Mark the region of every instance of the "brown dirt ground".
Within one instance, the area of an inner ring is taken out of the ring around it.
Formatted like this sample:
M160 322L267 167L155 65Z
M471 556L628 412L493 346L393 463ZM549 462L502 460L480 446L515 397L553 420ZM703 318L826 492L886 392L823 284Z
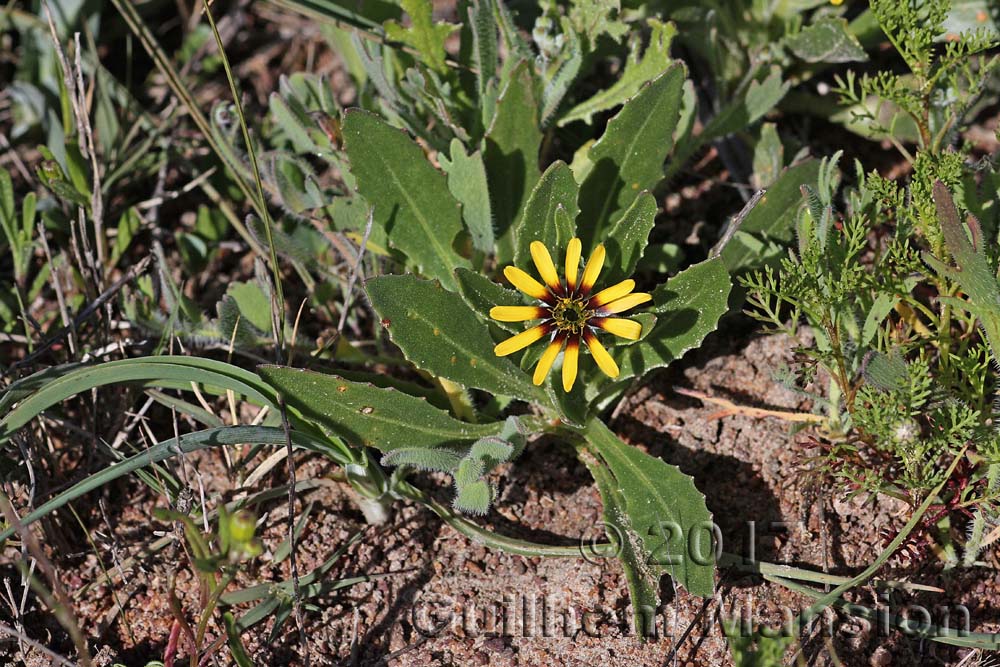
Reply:
M785 610L807 606L806 598L750 575L721 569L715 599L699 600L664 580L656 636L642 643L631 629L626 585L618 562L563 558L526 558L490 550L454 532L430 513L411 504L397 503L387 524L368 530L328 577L386 573L390 576L317 599L305 618L313 664L376 666L695 665L731 665L719 618L739 614L755 623L780 624ZM654 377L631 396L612 427L628 441L694 475L722 531L725 551L746 555L752 541L759 559L845 574L856 573L881 552L883 531L896 531L909 516L900 504L849 502L821 479L806 475L806 451L785 423L738 416L714 418L718 410L673 392L673 386L685 386L756 406L798 410L807 404L803 397L774 381L774 372L792 361L792 340L771 336L738 343L716 336L702 349ZM495 510L482 522L504 534L551 544L577 544L601 538L601 502L585 468L560 445L540 440L496 477L499 493ZM171 547L125 570L127 583L114 589L124 602L132 640L109 588L97 586L77 596L75 608L101 666L121 661L131 667L162 656L170 628L168 581L174 570L187 611L197 608L194 588L182 555ZM970 652L912 640L896 632L886 635L837 616L832 637L816 632L800 644L804 664L833 665L832 651L846 665L956 665ZM343 486L329 481L299 498L314 507L300 543L300 572L310 571L365 524ZM924 562L921 572L902 568L893 576L941 586L946 592L918 598L902 594L892 604L968 604L974 630L1000 632L996 581L973 571L944 576L933 562ZM99 548L107 568L155 540L149 513L156 500L135 483L111 510L114 538L106 532ZM255 664L300 665L298 637L290 620L268 645L269 626L252 630L247 642ZM285 505L278 500L264 519L265 554L240 584L288 578L288 561L274 567L268 561L285 534ZM217 452L188 456L188 463L201 474L208 494L232 495ZM66 587L74 592L101 574L92 551L62 570ZM68 651L64 635L52 618L37 612L27 619L30 636ZM300 479L321 478L331 470L314 456L300 464ZM866 587L853 598L874 605L876 592ZM6 650L9 661L22 659L13 643ZM419 481L425 486L437 483L446 494L445 482L427 477ZM44 657L28 655L27 665L49 664ZM748 539L750 521L756 522L756 539Z

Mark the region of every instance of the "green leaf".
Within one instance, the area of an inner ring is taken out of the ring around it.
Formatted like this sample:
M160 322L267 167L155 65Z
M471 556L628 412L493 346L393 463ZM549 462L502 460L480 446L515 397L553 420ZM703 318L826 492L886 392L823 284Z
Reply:
M237 667L253 667L254 663L247 653L242 643L236 619L232 612L224 612L223 617L230 653Z
M814 186L817 181L820 165L820 161L809 159L783 171L778 179L767 191L763 198L746 217L740 227L742 231L762 234L785 241L792 239L795 214L802 202L801 186L805 185Z
M760 128L760 136L754 147L752 186L756 189L768 187L776 181L784 166L784 148L774 123L763 123Z
M65 154L67 170L71 181L79 194L88 200L91 196L90 175L90 169L88 161L84 158L79 146L78 141L74 139L65 143Z
M951 194L946 186L939 179L933 185L933 195L941 230L947 249L954 261L955 267L948 266L928 253L924 255L925 261L941 274L947 276L958 283L967 297L965 307L978 317L989 344L995 362L1000 363L1000 286L987 258L986 247L978 221L970 214L963 225Z
M326 210L331 219L335 229L345 232L358 243L363 237L367 224L370 207L363 197L353 192L351 196L345 196L335 197L329 202ZM367 251L383 255L390 254L389 241L385 229L374 220L366 247Z
M1000 34L1000 16L997 12L995 3L991 0L953 0L947 17L942 27L948 34L957 35L963 33L973 32L977 30L984 30L994 34Z
M459 421L423 400L392 389L382 389L369 384L352 382L338 376L279 366L263 365L258 367L258 372L263 379L280 392L289 406L295 408L302 416L352 444L374 447L386 453L399 448L435 448L473 440L500 432L504 423L486 424L471 424Z
M759 265L766 242L774 240L784 243L791 242L796 215L803 202L801 191L801 185L816 185L821 162L811 159L783 171L758 204L746 217L737 232L720 254L732 273Z
M664 162L673 145L673 134L678 122L685 69L678 61L658 77L642 87L638 94L627 101L619 112L608 124L603 135L590 149L589 158L593 166L581 188L580 207L582 211L578 223L578 232L585 248L602 239L608 225L619 217L641 191L652 190L663 177Z
M560 127L577 120L590 124L594 114L616 107L635 95L643 85L667 69L670 62L669 49L674 36L678 33L673 23L664 23L650 17L647 22L652 29L649 44L640 57L639 48L640 43L637 39L633 44L622 75L615 83L568 111L557 123Z
M10 174L4 169L0 169L0 224L7 238L7 242L13 244L17 242L15 211L15 201L13 187L13 183Z
M493 499L493 489L485 480L477 480L457 486L457 493L452 505L456 510L475 515L485 515L488 511Z
M738 97L725 107L708 123L698 139L699 145L709 141L741 130L753 124L778 104L789 90L791 83L782 81L780 68L775 66L772 71L763 81L753 80L742 95Z
M906 361L898 350L894 350L889 354L873 350L865 358L862 371L866 380L879 389L886 391L903 391L909 388L911 380Z
M270 296L261 285L255 282L237 282L231 284L227 289L226 295L236 309L236 313L229 312L225 318L223 317L225 298L219 305L220 323L220 329L224 335L231 338L238 322L241 331L237 333L237 338L242 334L249 335L251 341L257 339L260 334L270 334L272 330L271 307ZM238 320L231 316L238 315Z
M492 322L504 329L511 332L518 332L522 328L516 323L497 322L490 320L489 311L494 305L524 305L524 297L520 292L506 288L477 272L462 268L456 271L456 279L461 296L470 307L479 314L483 320Z
M114 266L124 254L130 245L134 237L140 230L142 223L142 219L135 207L130 207L121 214L117 226L117 233L114 240L109 260L109 266Z
M493 212L498 243L498 262L508 263L513 257L513 227L541 174L538 164L542 135L539 125L538 103L534 88L534 79L528 62L524 61L514 67L497 102L496 113L485 138L484 160L490 185L491 207Z
M435 21L432 16L433 8L432 0L400 0L400 4L411 19L411 27L405 27L395 20L387 21L384 25L386 36L391 39L413 47L427 66L434 70L442 73L447 71L445 43L450 34L460 26Z
M640 342L627 346L618 346L610 350L619 363L621 372L619 380L642 375L655 368L662 367L679 358L687 351L701 344L702 340L717 327L719 319L728 311L728 300L731 287L731 280L722 259L715 257L690 267L652 291L653 303L652 312L656 314L657 320L653 330Z
M897 294L885 293L880 293L875 298L871 308L865 318L861 333L860 344L866 347L874 341L883 321L895 307L897 303L902 299Z
M568 242L575 234L574 221L579 211L577 202L579 189L571 171L564 161L558 160L547 169L535 186L527 202L520 220L516 223L514 233L515 243L514 264L518 266L526 266L530 260L530 244L534 241L541 241L555 258L567 246ZM565 214L556 215L561 207Z
M832 63L859 62L868 60L867 54L858 40L851 32L845 19L838 17L827 16L822 18L794 35L787 37L785 42L788 47L798 58L811 63Z
M407 255L421 274L440 280L446 286L454 286L453 270L470 264L453 249L452 244L462 227L459 205L449 191L445 177L428 162L419 146L401 131L390 126L375 115L355 109L347 111L343 126L344 145L361 195L375 206L375 222L384 229L391 244Z
M493 9L493 0L473 0L470 4L468 12L469 24L472 28L473 48L473 61L476 68L477 90L481 99L487 95L488 88L491 80L495 79L497 66L499 61L498 42L497 32L498 28Z
M461 204L463 217L475 248L484 253L492 253L494 246L494 231L486 172L481 153L477 151L467 155L461 141L456 138L451 141L450 160L440 153L438 158L443 170L448 174L448 186L450 191Z
M362 4L345 0L278 0L278 3L320 22L324 22L357 27L367 30L378 29L379 23L391 17L396 17L400 15L399 4L390 0L369 0Z
M653 227L657 210L656 199L648 192L643 192L610 228L605 241L607 253L604 280L611 284L631 276L634 272L648 244L648 236Z
M456 469L462 460L460 452L444 448L412 448L408 447L396 449L384 455L380 462L384 466L396 466L405 465L420 470L431 471L450 472Z
M695 486L693 479L677 468L624 443L598 419L588 423L584 436L595 452L607 465L615 479L625 510L621 520L624 536L635 552L631 565L637 568L639 576L654 586L663 574L668 574L691 594L701 597L711 596L714 591L714 553L712 516L707 508L704 496Z
M219 361L178 356L165 356L119 360L93 365L84 365L61 368L56 373L51 369L33 375L11 386L0 398L0 441L5 442L19 429L46 410L70 397L97 387L120 383L143 383L163 387L190 389L192 383L201 384L204 392L217 393L220 389L229 389L259 405L275 407L273 391L253 373ZM22 399L12 408L13 401Z
M52 153L44 146L39 146L39 150L46 158L36 168L36 173L41 183L60 199L70 204L85 208L89 207L90 202L86 195L81 194L67 178L58 162L52 157Z
M638 630L646 628L648 610L655 610L659 604L659 576L653 573L647 565L648 557L642 551L640 541L636 539L630 539L634 534L624 495L611 471L601 462L590 456L588 451L582 458L595 480L602 500L604 521L611 530L607 531L609 538L616 548L617 557L623 568L628 587L634 622L634 627Z
M531 400L539 397L540 392L509 358L496 356L493 351L495 345L487 327L456 293L444 289L438 284L409 275L401 276L380 276L367 281L366 288L373 307L382 319L394 343L401 349L408 360L420 369L469 387L482 389L490 392Z

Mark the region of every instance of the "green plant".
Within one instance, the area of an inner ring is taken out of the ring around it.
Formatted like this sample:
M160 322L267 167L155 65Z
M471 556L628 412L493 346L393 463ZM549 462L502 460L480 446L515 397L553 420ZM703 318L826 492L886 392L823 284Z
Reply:
M519 555L618 557L624 569L639 635L650 631L664 573L699 597L713 594L716 563L760 576L816 600L793 624L795 632L828 606L868 619L875 612L845 600L897 552L932 534L949 564L976 565L996 523L1000 444L992 424L995 344L1000 338L995 241L1000 230L1000 179L991 160L975 161L956 133L976 110L992 102L995 36L982 30L942 44L941 37L973 22L993 25L995 14L969 19L979 0L892 3L752 2L462 1L448 22L436 21L431 0L345 4L337 0L275 0L312 16L351 77L356 108L344 109L330 80L309 71L281 73L275 90L255 104L212 13L245 9L213 6L176 39L156 21L171 3L111 3L153 67L135 91L131 57L121 83L99 60L119 21L90 4L54 1L56 26L12 4L0 12L0 41L17 46L9 97L15 144L46 143L16 181L0 171L0 241L13 279L0 300L3 333L23 328L28 353L8 374L51 361L51 367L15 381L0 397L0 445L7 464L55 426L91 434L97 468L22 516L23 526L50 516L107 483L134 475L174 508L185 486L171 465L189 452L217 447L237 480L262 447L285 448L288 483L228 503L216 498L158 514L177 526L202 593L193 624L171 589L175 620L194 665L227 644L236 665L250 665L241 637L249 627L271 620L270 641L319 596L374 578L329 576L360 532L299 577L295 542L315 517L307 503L296 517L296 494L317 482L295 478L296 453L325 456L370 522L383 522L393 501L418 502L469 539ZM627 391L702 342L740 298L729 276L739 276L752 314L777 331L811 329L797 365L782 376L797 390L816 385L816 415L793 415L816 428L804 434L816 473L832 475L850 493L884 493L908 502L914 514L871 567L851 578L756 562L719 552L705 500L690 476L618 438L610 427ZM599 492L612 542L583 549L507 538L476 523L496 502L493 480L540 436L559 441L587 467ZM816 128L797 124L803 101L838 123L897 145L913 170L909 188L856 166L845 179L837 168L843 156L810 160ZM734 186L750 203L718 231L713 224L732 211L709 209L696 241L680 242L659 214L665 195L710 180ZM257 551L247 518L282 495L288 497L289 532L271 562L290 558L290 580L234 587ZM108 433L101 409L127 411L135 395L175 417L173 429L152 422L148 448ZM759 628L726 630L736 664L776 664L794 640ZM977 648L996 646L996 638L930 626L923 638ZM830 114L803 83L837 76L843 110ZM898 57L908 74L825 71L871 58L879 65ZM437 500L416 470L451 476L451 503ZM232 97L202 111L198 100L223 76ZM151 85L168 88L176 102L151 112ZM0 543L19 533L14 522L0 526ZM57 292L60 313L47 302L46 282ZM229 460L236 445L251 447L242 461ZM95 354L127 358L78 365ZM884 32L897 52L875 49ZM726 173L701 173L717 157ZM129 346L112 326L130 326Z
M864 126L869 134L890 140L911 162L914 158L903 143L915 142L921 150L937 155L951 144L968 113L979 100L1000 60L997 56L987 55L1000 44L1000 33L982 24L946 40L942 46L952 7L951 0L935 0L931 2L893 2L880 0L872 3L872 13L910 72L906 75L884 70L858 77L850 70L844 78L837 77L842 103L849 107L854 122ZM989 18L986 10L981 8L982 16Z
M996 466L1000 450L992 419L994 344L1000 335L993 306L997 297L995 260L986 249L997 231L991 211L998 195L993 165L973 166L966 152L944 150L943 141L958 124L995 65L995 59L970 64L967 57L989 46L995 38L981 31L937 49L933 42L947 13L948 3L933 3L920 10L905 3L891 8L878 3L874 12L920 83L915 90L897 75L884 73L863 79L862 89L895 101L920 127L920 148L911 159L914 169L908 189L875 174L866 175L856 164L856 186L846 190L846 209L842 215L833 206L838 186L837 157L821 166L817 190L804 189L804 203L797 220L798 246L775 268L769 267L744 279L751 315L767 323L772 330L794 333L800 321L809 323L816 340L801 349L811 363L798 367L790 378L799 386L815 380L826 381L829 390L815 401L824 414L823 432L812 440L818 470L834 475L850 490L887 494L917 505L933 487L945 486L923 528L936 534L943 544L948 565L975 563L985 526L997 517ZM964 89L960 103L941 105L936 102L944 89ZM988 227L981 227L971 213L964 227L957 207L987 215ZM969 452L954 479L947 479L950 461ZM956 519L969 533L952 530ZM960 193L957 204L948 188Z
M231 515L223 505L219 514L217 532L213 535L203 535L201 530L187 514L165 508L156 508L153 516L162 521L173 522L181 526L186 542L186 552L188 560L198 579L202 606L195 627L191 627L184 614L181 600L176 595L176 570L171 578L170 588L171 604L175 625L181 629L189 646L189 656L191 667L197 667L202 659L211 653L206 653L204 645L209 623L217 608L220 598L235 577L243 563L260 555L262 547L254 537L256 529L256 517L244 509ZM237 636L233 649L234 655L246 655ZM169 653L165 660L173 661L174 656Z
M41 271L29 282L31 261L36 242L36 216L37 198L34 193L28 193L17 207L12 180L8 172L0 170L0 231L3 235L2 241L11 259L13 280L0 298L0 321L5 331L10 332L16 327L17 321L21 320L26 339L30 343L33 338L26 312L26 305L37 297L48 277L48 271Z
M623 319L600 324L635 341L606 350L596 339L594 320L572 319L578 303L569 295L591 288L604 259L604 246L599 246L585 269L579 275L580 241L570 241L566 283L560 281L544 246L534 241L530 251L549 287L545 288L518 268L505 271L515 285L559 312L551 316L539 306L523 305L522 297L470 270L456 269L453 280L459 291L413 276L381 276L367 281L367 293L389 336L414 366L450 389L452 414L432 406L418 397L337 376L274 366L261 366L258 371L304 419L357 446L373 447L383 452L383 463L397 466L386 493L409 498L403 485L407 469L430 469L451 473L456 485L455 507L466 512L485 514L493 499L487 476L494 467L517 455L528 436L550 434L573 446L594 475L606 504L606 519L622 532L621 552L638 618L656 603L658 578L668 572L693 593L707 596L713 589L711 536L705 530L710 518L701 495L681 471L622 443L602 422L599 415L619 398L627 380L669 363L708 334L728 307L729 277L717 256L682 272L648 294L624 295L634 284L629 279L612 286L607 314L596 301L580 301L581 318L599 317L651 299L653 312L638 315L641 321ZM617 251L606 262L610 276L627 275L641 255L642 244L614 234L605 241ZM516 330L510 320L541 316L549 322L524 331L501 343L498 338ZM497 409L513 400L529 402L535 414L503 418ZM579 359L581 333L604 376ZM547 326L554 340L541 355L524 347L546 335ZM562 381L547 378L564 342ZM541 233L545 227L520 226L518 231ZM525 215L526 225L546 219ZM567 232L574 234L573 219L566 217ZM470 391L487 391L488 402ZM526 370L537 363L534 378ZM491 325L490 314L500 322ZM566 215L564 207L553 212Z

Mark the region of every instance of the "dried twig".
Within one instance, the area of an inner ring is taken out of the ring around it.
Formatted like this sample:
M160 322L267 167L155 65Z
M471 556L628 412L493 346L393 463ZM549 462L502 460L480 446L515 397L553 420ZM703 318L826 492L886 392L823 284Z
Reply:
M720 256L726 246L731 240L742 224L752 211L763 198L767 191L762 189L754 193L741 210L731 219L717 242L712 248L709 254L710 257L716 257Z
M0 375L0 378L6 377L15 371L31 363L64 338L72 335L80 325L94 315L103 305L107 303L127 284L145 272L151 260L151 256L147 256L131 267L121 278L99 295L71 321L42 344L33 352L20 361L16 362Z
M360 271L368 240L372 231L374 214L374 204L369 211L365 229L359 248L358 254L350 276L348 281L345 299L337 329L338 336L341 335L346 322L349 307L354 287Z
M698 399L722 407L721 411L709 415L707 419L714 419L738 414L755 418L762 418L769 417L794 422L820 423L826 420L823 416L807 413L756 408L747 406L741 406L726 399L710 396L702 392L681 387L674 387L674 391L682 395Z
M61 318L64 326L64 330L68 329L66 333L71 354L75 356L77 347L75 328L70 317L59 274L54 264L52 254L48 244L46 233L43 224L39 222L38 227L39 238L48 264L51 267L50 276L56 296ZM36 350L33 354L37 354L40 350Z
M70 636L78 652L80 661L85 667L92 667L93 663L83 634L72 613L72 607L53 564L46 556L35 536L20 520L6 494L0 492L0 510L8 523L14 528L51 587L52 591L47 591L40 583L33 580L32 587Z
M23 633L11 628L0 621L0 633L16 638L20 642L26 644L54 661L54 664L63 665L70 667L77 667L77 664L61 656L42 644L32 639Z

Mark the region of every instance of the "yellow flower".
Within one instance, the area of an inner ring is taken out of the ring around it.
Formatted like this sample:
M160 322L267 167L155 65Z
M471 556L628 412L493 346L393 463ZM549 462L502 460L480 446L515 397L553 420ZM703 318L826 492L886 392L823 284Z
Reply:
M561 281L548 251L540 241L531 242L530 253L543 284L518 267L509 266L504 269L504 276L519 290L539 303L529 306L494 306L489 315L496 320L505 322L542 321L495 346L495 354L499 356L509 355L547 337L548 344L535 368L533 379L535 386L543 383L559 354L563 349L562 384L567 393L573 388L577 375L581 342L585 344L600 369L611 378L619 376L619 368L595 334L598 329L631 340L638 340L642 326L636 321L612 316L652 300L651 294L633 292L635 281L628 279L591 294L604 262L606 253L603 244L596 247L579 276L582 242L574 237L567 246L565 261L565 281Z

